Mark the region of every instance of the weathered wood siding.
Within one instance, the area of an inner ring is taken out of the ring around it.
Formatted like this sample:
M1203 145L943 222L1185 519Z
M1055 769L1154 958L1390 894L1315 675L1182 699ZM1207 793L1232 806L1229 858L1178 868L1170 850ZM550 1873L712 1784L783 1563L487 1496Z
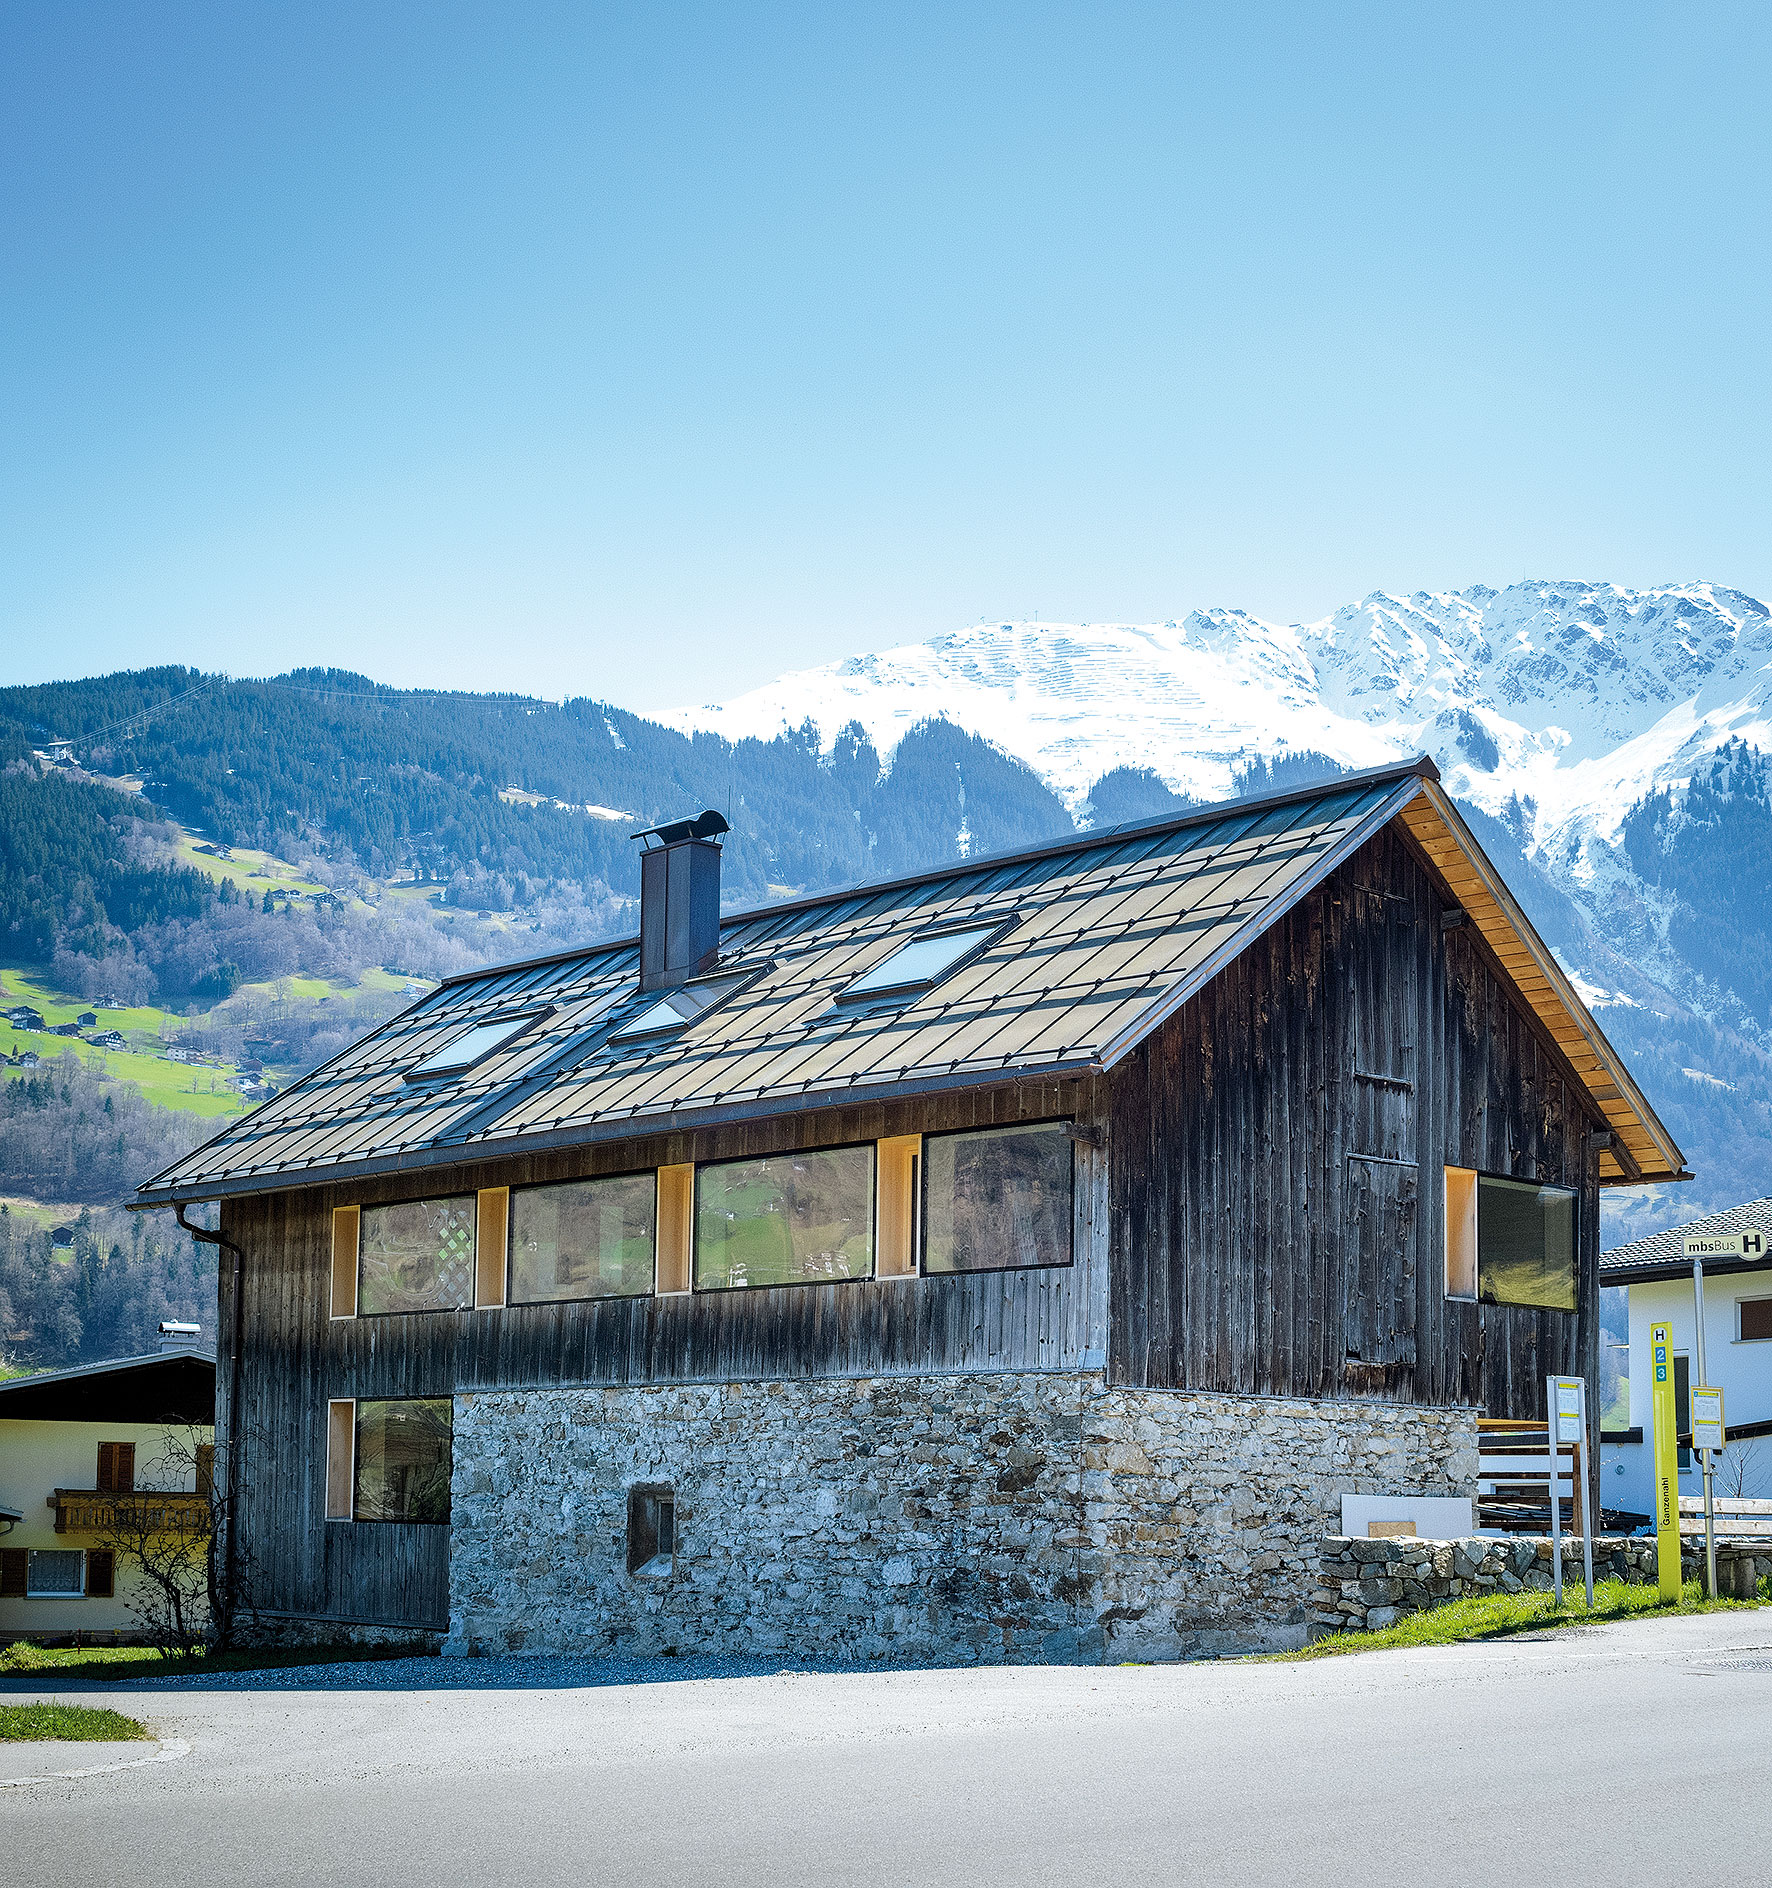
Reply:
M336 1320L329 1317L330 1211L335 1207L877 1139L886 1136L1063 1116L1099 1125L1106 1096L1092 1083L1040 1084L823 1113L364 1183L227 1201L222 1232L246 1253L240 1414L244 1573L257 1606L305 1616L429 1624L447 1619L447 1528L391 1523L327 1523L324 1518L325 1410L330 1398L432 1397L479 1389L551 1385L1094 1368L1105 1364L1107 1273L1106 1154L1092 1145L1077 1146L1073 1265L1050 1269L816 1285ZM224 1314L221 1357L232 1354L232 1318ZM223 1394L222 1425L232 1424L231 1398Z
M1483 1406L1491 1415L1541 1415L1546 1373L1597 1372L1598 1161L1587 1139L1603 1122L1529 1012L1513 997L1470 926L1442 931L1443 897L1411 846L1392 829L1381 834L1146 1042L1112 1077L1110 1371L1116 1381L1154 1386ZM1443 1167L1448 1164L1581 1188L1580 1312L1569 1314L1448 1301L1444 1289Z

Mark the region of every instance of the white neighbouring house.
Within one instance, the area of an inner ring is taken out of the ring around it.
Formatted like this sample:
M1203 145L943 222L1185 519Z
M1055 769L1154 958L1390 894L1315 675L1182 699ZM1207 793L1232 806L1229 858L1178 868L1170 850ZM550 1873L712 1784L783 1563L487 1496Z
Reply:
M215 1364L212 1353L185 1339L196 1327L180 1327L172 1345L156 1353L20 1377L0 1384L0 1641L125 1640L140 1636L140 1621L130 1603L140 1575L118 1564L107 1512L121 1495L156 1496L176 1527L185 1506L208 1510L206 1478L213 1440ZM163 1458L173 1432L195 1453L196 1479L187 1472L188 1454L167 1473Z
M1631 1243L1601 1256L1600 1284L1628 1287L1630 1428L1602 1435L1602 1506L1649 1516L1653 1510L1653 1460L1649 1332L1654 1323L1672 1325L1680 1434L1691 1431L1689 1389L1697 1382L1695 1356L1696 1316L1692 1261L1683 1254L1685 1237L1740 1235L1762 1235L1761 1252L1705 1260L1705 1359L1710 1386L1723 1389L1728 1447L1718 1459L1718 1494L1772 1498L1772 1198L1768 1196ZM1682 1496L1703 1493L1697 1455L1682 1447L1679 1481Z

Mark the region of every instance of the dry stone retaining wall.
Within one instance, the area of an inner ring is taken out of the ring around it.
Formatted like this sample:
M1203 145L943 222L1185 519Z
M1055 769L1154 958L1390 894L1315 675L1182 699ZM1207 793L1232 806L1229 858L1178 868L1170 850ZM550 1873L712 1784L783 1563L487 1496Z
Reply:
M1474 1413L1374 1403L1247 1398L1109 1387L1099 1373L1012 1374L480 1392L456 1398L449 1652L772 1652L825 1659L1001 1660L1167 1658L1248 1645L1302 1643L1310 1620L1323 1534L1338 1525L1340 1493L1470 1495L1478 1471ZM677 1546L669 1574L627 1573L627 1489L662 1485L675 1491Z
M1462 1597L1495 1592L1550 1591L1553 1587L1553 1544L1547 1537L1475 1537L1446 1541L1404 1538L1370 1540L1331 1536L1322 1543L1321 1575L1309 1620L1313 1636L1385 1628L1407 1614L1426 1610ZM1594 1578L1653 1585L1658 1579L1656 1542L1651 1538L1597 1536L1594 1545ZM1725 1596L1752 1597L1760 1580L1772 1574L1772 1557L1729 1546L1718 1551L1718 1588ZM1584 1590L1584 1562L1580 1538L1565 1536L1561 1541L1565 1592ZM1683 1556L1683 1578L1702 1578L1703 1546Z

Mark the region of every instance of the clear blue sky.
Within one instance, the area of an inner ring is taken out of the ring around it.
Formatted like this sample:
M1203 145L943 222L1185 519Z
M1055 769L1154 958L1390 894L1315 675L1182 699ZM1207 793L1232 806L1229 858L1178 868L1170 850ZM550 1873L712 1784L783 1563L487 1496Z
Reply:
M176 660L246 674L331 662L404 684L594 693L641 709L716 697L798 666L999 616L1158 620L1215 602L1306 618L1369 592L1546 577L1717 581L1772 595L1768 430L1772 17L1764 6L748 6L64 1L6 8L0 29L0 680L31 680Z

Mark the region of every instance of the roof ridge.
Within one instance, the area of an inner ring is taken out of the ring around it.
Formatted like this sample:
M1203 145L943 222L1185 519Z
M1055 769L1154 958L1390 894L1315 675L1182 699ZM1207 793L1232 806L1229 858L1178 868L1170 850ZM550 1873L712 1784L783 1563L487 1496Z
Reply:
M1215 802L1189 810L1083 831L1032 846L980 855L888 879L856 881L800 897L765 903L721 915L720 929L868 894L880 893L998 869L1008 865L1121 842L1132 837L1180 830L1244 814L1307 801L1411 777L1440 780L1439 769L1429 754L1422 752L1411 760L1334 776L1300 787ZM455 988L490 978L639 947L638 933L460 973L438 981L437 990Z
M1718 1232L1733 1229L1730 1224L1742 1215L1758 1211L1767 1217L1772 1217L1772 1194L1708 1214L1675 1226L1665 1228L1601 1253L1602 1269L1610 1262L1615 1265L1655 1262L1680 1258L1684 1255L1676 1250L1664 1255L1661 1249L1670 1242L1692 1233Z

